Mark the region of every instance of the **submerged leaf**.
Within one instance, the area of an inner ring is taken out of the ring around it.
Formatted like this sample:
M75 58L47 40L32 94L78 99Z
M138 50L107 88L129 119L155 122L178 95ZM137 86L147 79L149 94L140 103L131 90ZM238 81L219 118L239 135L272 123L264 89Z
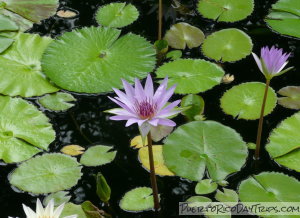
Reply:
M98 166L103 165L109 163L113 161L116 155L116 151L110 151L114 148L111 146L96 145L91 147L81 156L80 163L86 166Z
M36 194L55 192L63 190L68 189L76 185L81 176L81 168L75 158L65 155L57 153L53 153L49 154L44 154L44 155L35 157L19 165L10 175L9 180L12 185L24 191L30 192Z
M282 97L278 98L278 103L282 106L290 109L294 109L299 110L300 108L300 86L288 86L279 90L278 93L279 94L287 97Z
M74 106L74 104L68 102L72 102L76 101L76 97L75 99L71 94L60 92L56 92L58 93L50 94L46 95L38 99L38 102L44 107L50 110L55 111L63 111L68 109Z
M62 153L72 156L77 156L84 153L85 148L82 147L78 145L66 145L68 146L64 146L61 150Z

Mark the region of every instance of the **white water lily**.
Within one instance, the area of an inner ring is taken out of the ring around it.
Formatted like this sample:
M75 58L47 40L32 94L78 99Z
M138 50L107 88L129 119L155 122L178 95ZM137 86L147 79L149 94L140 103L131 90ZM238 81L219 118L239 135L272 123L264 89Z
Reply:
M60 218L60 216L62 212L64 207L64 203L59 206L54 210L54 201L52 198L46 207L45 210L43 207L39 199L37 199L36 206L36 212L35 212L30 208L23 204L23 208L26 215L26 218ZM63 218L77 218L77 215L70 215L72 216L67 216Z

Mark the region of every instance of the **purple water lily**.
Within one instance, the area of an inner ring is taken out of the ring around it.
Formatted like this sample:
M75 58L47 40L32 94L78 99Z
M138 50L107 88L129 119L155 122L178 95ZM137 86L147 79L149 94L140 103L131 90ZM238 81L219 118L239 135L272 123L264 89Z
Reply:
M291 67L284 70L282 69L287 65L288 61L287 61L290 55L290 53L284 53L282 49L279 49L274 46L270 47L272 48L270 49L266 46L261 49L261 55L260 59L255 53L252 53L253 56L260 70L265 76L268 80L275 76L279 76L293 68Z
M143 137L144 137L149 133L151 126L156 126L160 125L169 126L176 126L176 123L168 118L176 114L180 113L180 110L175 110L175 108L180 102L180 100L175 101L167 105L166 105L168 101L173 94L176 86L175 85L168 89L167 90L167 86L168 78L165 78L154 94L153 82L150 75L148 75L144 89L139 80L135 78L135 87L132 87L126 80L122 80L125 91L125 93L117 89L113 89L118 97L113 98L109 97L112 101L119 105L121 108L112 109L107 112L117 115L109 118L112 120L127 120L126 127L131 125L135 123L138 123L140 131Z

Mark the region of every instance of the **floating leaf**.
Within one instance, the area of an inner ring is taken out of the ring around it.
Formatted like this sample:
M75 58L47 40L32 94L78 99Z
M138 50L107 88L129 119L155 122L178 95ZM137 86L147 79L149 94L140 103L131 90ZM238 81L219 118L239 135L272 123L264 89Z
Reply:
M224 203L224 204L232 207L236 205L237 204L239 199L238 195L234 190L223 188L223 192L219 190L217 190L215 197L217 201ZM229 202L231 203L228 203Z
M157 69L156 74L158 78L165 78L167 75L169 78L169 85L177 84L175 92L181 94L197 93L206 91L217 85L221 82L224 72L222 68L211 62L199 59L179 59L174 61L166 63Z
M254 1L252 0L200 0L198 3L198 10L201 15L206 18L212 19L217 21L232 22L242 20L249 16L253 11L254 7Z
M253 46L251 38L247 34L240 30L233 28L228 29L224 29L216 32L208 36L204 41L202 47L202 51L204 55L217 61L228 62L232 62L240 60L244 58L250 54Z
M278 163L289 168L300 172L300 137L299 133L300 119L300 112L298 112L281 122L278 127L274 129L271 133L269 138L269 142L266 146L266 149L269 153L272 158Z
M186 49L186 45L189 49L194 48L199 46L203 43L205 36L203 32L199 29L187 23L182 22L180 23L174 24L166 33L164 37L164 39L168 41L169 46L176 49Z
M43 204L44 205L48 205L48 204L52 198L54 201L54 206L58 206L64 203L70 202L68 201L72 198L71 197L69 194L68 196L69 192L64 191L60 191L58 192L52 193L45 198L44 197Z
M203 98L201 96L197 95L190 94L188 95L183 97L181 103L181 107L190 107L190 108L182 112L183 115L190 121L191 121L195 120L195 116L200 115L204 112L204 107L205 103Z
M113 161L116 155L116 151L110 151L114 148L111 146L96 145L91 147L81 156L80 163L86 166L98 166L103 165L109 163Z
M203 206L203 204L200 205L196 203L207 203L205 202L209 203L206 205L210 205L208 204L212 202L212 200L211 199L203 196L193 196L189 198L185 201L188 202L189 202L189 207L192 207Z
M84 211L85 215L86 213L87 218L110 218L111 216L98 208L89 201L84 201L86 202L83 202L81 206L83 211Z
M78 12L72 9L73 10L69 10L68 9L64 10L60 10L55 14L58 16L64 18L73 18L77 16L78 14Z
M100 7L96 14L96 19L99 24L103 26L118 28L120 28L128 25L132 23L136 20L138 19L139 13L135 6L131 4L121 3L110 3L110 4Z
M155 47L158 54L160 53L163 54L167 52L168 50L168 42L165 40L157 40L156 42L155 40L154 47Z
M162 145L155 145L151 148L153 149L154 163L155 172L157 175L166 176L174 176L174 172L173 174L165 165L162 152ZM148 147L142 147L144 148L140 148L138 153L139 157L139 161L142 163L143 167L150 171Z
M150 131L151 133L151 137L153 141L157 142L169 135L172 131L173 131L174 127L159 125L157 126L152 126Z
M249 83L244 83L233 87L227 91L225 93L222 97L220 101L221 101L221 107L225 113L237 118L254 120L259 118L260 116L261 107L263 99L265 87L265 83L255 82L247 82ZM264 115L270 114L276 106L277 98L275 91L269 86L267 99L265 108Z
M25 97L39 96L44 94L58 91L58 89L51 84L45 77L45 76L41 71L40 59L45 49L52 40L51 38L45 37L41 37L35 34L29 34L21 33L16 36L15 41L12 46L3 53L0 57L0 77L2 78L0 81L0 93L6 95L15 96L19 95Z
M106 180L102 173L98 173L96 177L96 192L101 201L108 203L110 199L111 195L111 189L109 185L108 185Z
M38 100L41 105L46 108L53 111L63 111L68 109L74 106L74 104L72 103L68 103L71 102L76 101L76 97L75 99L71 94L61 92L57 92L57 93L45 95L39 99Z
M145 144L144 146L142 138L139 134L138 136L135 136L130 142L130 146L136 148L141 148L147 145L148 145L147 137L145 140Z
M300 34L298 30L300 27L300 5L298 0L279 0L274 5L273 3L272 8L266 19L266 23L275 31L281 33L281 34L300 38Z
M68 203L66 204L65 204L64 208L60 216L60 217L64 217L73 215L77 215L77 218L88 218L85 214L81 207L81 205L77 205L72 203Z
M82 147L78 145L66 145L68 146L64 146L60 151L65 154L72 156L77 156L84 153L85 148Z
M197 184L195 188L195 193L200 195L204 194L208 194L213 192L217 189L218 185L215 181L214 183L211 179L204 179L197 183Z
M0 14L0 31L17 31L19 28L17 24L8 17L4 15Z
M175 60L181 58L182 56L182 52L179 50L174 50L172 51L171 51L166 54L166 58L170 58L171 60Z
M151 44L143 38L137 35L129 33L118 39L120 34L120 30L101 27L89 27L65 33L56 40L52 42L46 50L42 60L42 65L45 72L49 78L59 86L70 91L92 93L97 93L111 91L113 87L118 88L122 88L121 78L131 82L136 78L142 78L146 77L147 73L153 70L155 63L155 50Z
M24 191L30 192L36 194L55 192L71 188L72 186L76 185L81 176L81 168L75 158L65 155L57 153L53 153L51 154L45 154L41 156L38 156L24 162L17 167L10 176L9 180L12 185Z
M121 198L120 205L121 209L125 210L126 211L136 212L149 210L153 209L154 206L152 193L152 189L147 187L140 187L133 189L125 194L122 199Z
M235 130L216 122L212 121L193 121L177 128L171 135L167 137L165 144L163 147L163 154L166 166L177 175L194 181L200 181L203 177L206 167L210 177L213 181L223 180L227 176L232 173L239 171L244 164L248 153L246 144Z
M287 97L282 97L278 98L278 103L282 106L290 109L294 109L299 110L300 108L300 86L288 86L279 90L278 93L279 94Z
M248 149L255 150L256 148L256 144L254 143L249 142L248 144L247 142Z
M39 148L47 150L48 146L55 138L55 133L47 117L34 106L26 101L19 98L13 98L6 96L0 96L0 159L2 159L8 163L24 161L28 159L39 152L40 152Z
M33 22L24 18L21 16L15 13L8 10L2 9L0 7L0 13L1 13L6 16L10 18L10 19L16 23L19 28L20 29L18 30L23 32L31 28L33 24Z
M14 40L9 38L0 36L0 53L4 52L4 51L10 47L14 41Z

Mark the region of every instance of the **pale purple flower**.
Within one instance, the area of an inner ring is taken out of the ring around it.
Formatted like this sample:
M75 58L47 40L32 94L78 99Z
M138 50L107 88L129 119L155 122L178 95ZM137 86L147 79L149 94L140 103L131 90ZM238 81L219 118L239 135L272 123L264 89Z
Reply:
M135 87L131 86L126 80L122 80L125 91L125 93L117 89L113 89L118 97L112 98L109 97L112 101L119 105L121 108L112 109L107 112L111 113L116 115L109 118L112 120L127 120L126 127L136 123L138 124L141 134L144 138L149 132L152 125L155 127L159 125L168 126L176 126L176 123L168 118L181 112L181 111L175 108L180 102L180 100L175 101L167 105L168 101L173 94L176 86L175 85L168 89L167 90L167 86L168 78L165 78L154 94L153 82L149 74L146 81L145 87L143 88L139 80L135 78Z
M252 53L253 56L261 72L265 75L266 79L270 79L275 76L278 76L292 69L292 67L288 68L284 70L283 69L288 63L288 59L290 55L290 53L284 53L282 49L279 49L274 46L270 47L272 48L270 49L266 46L261 49L261 55L260 59L255 53Z

